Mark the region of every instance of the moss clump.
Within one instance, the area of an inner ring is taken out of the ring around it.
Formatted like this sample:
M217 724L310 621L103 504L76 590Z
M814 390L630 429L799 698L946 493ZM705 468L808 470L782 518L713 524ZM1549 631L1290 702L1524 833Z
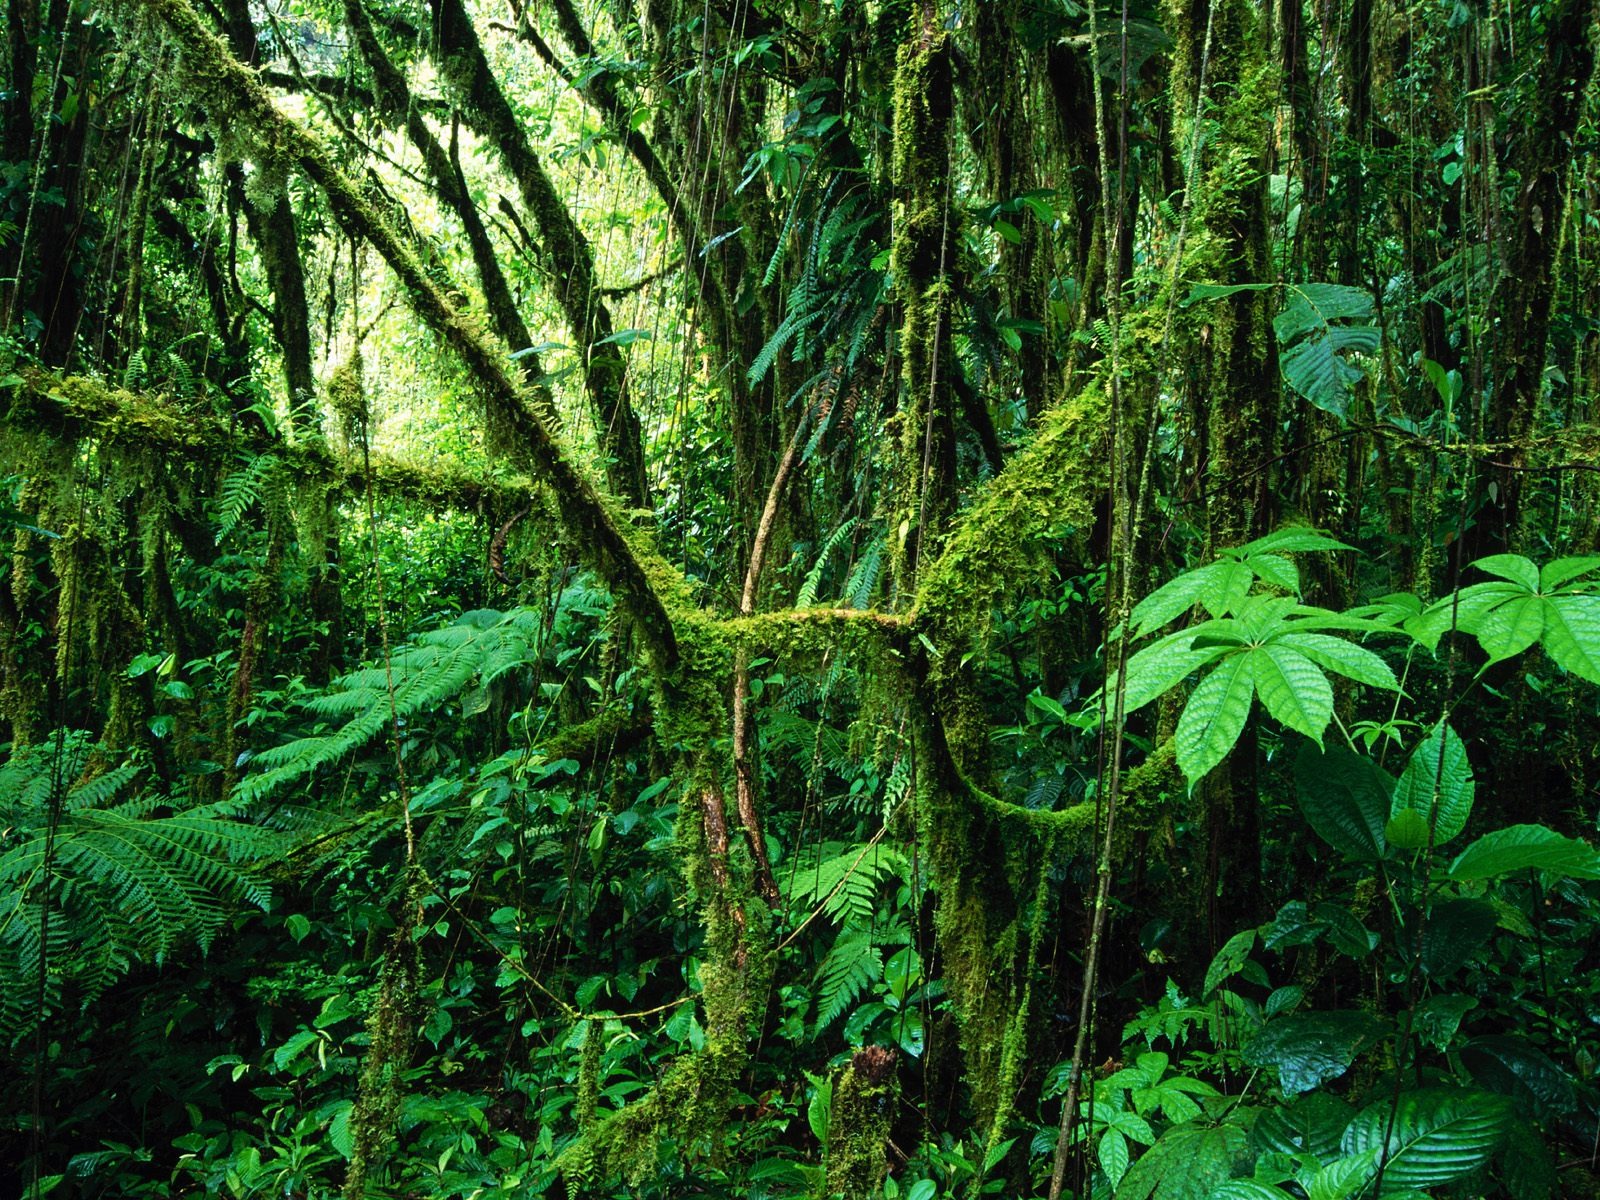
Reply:
M856 1052L834 1086L828 1132L826 1180L828 1193L849 1200L867 1200L877 1194L887 1170L886 1150L895 1103L894 1051L870 1045Z

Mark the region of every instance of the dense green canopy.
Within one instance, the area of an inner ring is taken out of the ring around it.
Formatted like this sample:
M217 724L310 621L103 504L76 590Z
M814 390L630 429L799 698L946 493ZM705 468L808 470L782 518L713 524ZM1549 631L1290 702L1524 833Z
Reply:
M0 600L0 1064L0 1189L54 1196L567 1196L1300 1198L1589 1195L1597 1185L1600 686L1600 0L1525 5L1026 0L509 0L9 0L0 144L0 525L12 550Z

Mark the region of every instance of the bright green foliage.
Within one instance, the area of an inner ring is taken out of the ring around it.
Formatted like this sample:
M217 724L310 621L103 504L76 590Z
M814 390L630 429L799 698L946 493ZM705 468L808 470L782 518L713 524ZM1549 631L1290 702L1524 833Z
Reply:
M1481 559L1473 564L1479 570L1498 577L1496 581L1471 585L1454 595L1442 599L1405 624L1408 631L1431 650L1451 628L1474 636L1491 663L1516 656L1537 643L1564 669L1591 682L1600 683L1600 580L1588 578L1600 570L1600 557L1588 556L1555 560L1540 568L1521 555L1505 554Z
M273 892L258 868L283 850L285 840L272 830L248 823L244 807L235 801L182 807L149 788L146 769L134 763L102 770L88 736L74 732L15 755L0 769L0 826L6 830L0 853L0 1038L10 1041L29 1026L44 951L48 950L46 1003L55 1008L68 981L92 999L139 962L161 964L188 942L207 948L239 903L267 909Z

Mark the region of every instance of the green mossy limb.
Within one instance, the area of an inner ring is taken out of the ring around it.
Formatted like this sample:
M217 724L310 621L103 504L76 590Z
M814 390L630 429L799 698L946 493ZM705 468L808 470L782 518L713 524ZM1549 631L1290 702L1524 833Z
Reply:
M1045 413L1034 439L1014 454L1003 471L990 481L956 522L935 562L922 573L910 616L914 630L926 632L942 656L960 656L987 624L996 606L1031 580L1043 578L1052 567L1046 552L1067 530L1089 528L1108 485L1106 451L1111 407L1099 384L1092 384Z
M878 1194L888 1168L887 1149L891 1124L897 1100L895 1084L895 1053L882 1047L868 1046L856 1052L834 1085L828 1132L826 1168L826 1186L829 1196L840 1196L845 1200L869 1200Z
M895 580L902 594L911 592L919 565L932 551L937 534L955 506L956 431L951 377L961 369L950 348L954 300L950 277L958 234L958 217L951 202L950 157L953 44L926 3L912 16L908 39L898 50L893 92L892 170L895 188L893 271L904 314L900 338L903 417L891 539Z

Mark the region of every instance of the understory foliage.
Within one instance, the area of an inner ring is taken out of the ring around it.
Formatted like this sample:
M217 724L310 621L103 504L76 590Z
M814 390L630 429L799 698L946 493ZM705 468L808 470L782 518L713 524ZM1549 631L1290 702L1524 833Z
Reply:
M1597 0L1523 6L913 0L823 3L395 0L10 0L0 108L0 932L0 1192L37 1197L747 1197L1329 1200L1586 1196L1600 1190L1600 551L1600 182Z

